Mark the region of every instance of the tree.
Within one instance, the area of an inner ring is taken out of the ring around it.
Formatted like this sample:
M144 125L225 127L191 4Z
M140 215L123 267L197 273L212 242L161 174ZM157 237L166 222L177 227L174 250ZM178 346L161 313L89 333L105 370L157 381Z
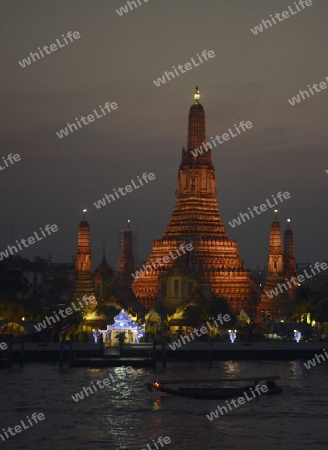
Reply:
M300 320L306 321L306 316L309 312L312 314L314 310L315 298L311 290L308 286L300 286L296 291L296 295L295 300L292 305L290 311L287 318L291 321L295 321Z
M316 321L321 322L328 322L328 298L325 298L321 300L315 305L314 312L313 316Z
M96 308L97 313L100 315L104 315L106 318L107 323L110 324L114 323L114 317L118 314L120 310L113 306L104 304L98 304Z
M195 305L191 305L187 306L184 312L184 317L187 323L192 326L195 327L212 320L212 322L214 317L215 321L220 313L223 317L226 313L231 316L229 308L227 301L223 298L214 298L216 297L209 298L199 297ZM227 322L227 326L231 326L231 321Z
M12 266L11 260L7 261L0 261L0 317L1 317L9 321L20 322L22 317L34 316L42 311L40 304L36 301L31 301L18 298L19 294L23 294L27 293L30 286L27 280L23 275L21 270Z
M0 261L0 299L6 300L16 298L19 293L26 293L29 287L29 284L25 277L24 278L21 269L12 268L9 266L7 261Z

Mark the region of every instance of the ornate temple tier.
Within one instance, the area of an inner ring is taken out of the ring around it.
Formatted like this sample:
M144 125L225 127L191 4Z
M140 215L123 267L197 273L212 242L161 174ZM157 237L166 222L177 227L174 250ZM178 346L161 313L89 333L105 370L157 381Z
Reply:
M197 87L193 103L190 109L188 129L188 148L182 150L182 160L179 168L175 207L170 221L162 238L154 240L151 253L144 265L150 267L143 276L139 276L133 283L133 290L138 299L145 307L150 308L155 307L158 300L158 277L160 273L169 271L178 256L176 250L180 251L184 263L193 273L197 273L198 286L210 286L216 297L225 297L228 301L233 312L238 312L243 308L249 313L253 313L255 306L256 288L250 277L249 273L244 268L239 253L236 241L229 240L226 230L219 213L215 183L215 170L212 162L210 150L197 157L193 156L191 150L199 147L206 142L205 113L199 102L199 92ZM153 268L152 263L156 263L156 259L166 257L170 252L175 255L167 264ZM179 248L182 243L191 243L194 249L183 254Z

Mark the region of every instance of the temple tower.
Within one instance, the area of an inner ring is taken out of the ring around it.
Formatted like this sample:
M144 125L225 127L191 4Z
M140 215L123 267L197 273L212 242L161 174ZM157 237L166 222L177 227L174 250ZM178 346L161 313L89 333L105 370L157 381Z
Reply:
M268 261L268 271L267 275L273 278L276 278L284 275L284 266L282 245L281 232L280 224L279 224L277 216L278 211L276 209L274 212L274 219L271 226L270 231L270 243Z
M89 224L86 219L86 214L87 210L83 210L83 217L78 229L78 249L75 262L75 278L72 297L74 302L77 298L82 299L84 295L90 296L91 295L95 296L95 292L92 275L92 265L90 245L90 229Z
M105 301L109 300L111 293L112 295L113 275L113 270L109 266L107 262L105 254L105 250L104 249L102 259L99 266L97 268L94 273L94 282L96 294L96 301Z
M135 271L135 251L134 253L135 243L134 232L131 228L131 221L128 219L127 227L119 232L119 245L113 287L113 292L122 308L128 311L144 315L146 311L145 307L140 303L138 301L132 290L132 275Z
M285 231L284 253L282 247L281 228L277 216L278 211L274 210L274 218L270 230L270 243L268 259L268 268L266 280L260 302L257 309L257 320L260 321L265 318L272 319L284 319L291 305L291 298L295 290L289 280L289 273L295 270L296 275L296 267L294 253L293 235L290 229Z
M144 267L148 269L133 282L133 290L139 301L149 309L155 306L158 302L158 280L159 274L166 272L171 268L177 258L177 249L184 261L185 258L181 252L181 245L192 244L192 249L189 254L188 265L193 274L196 272L199 286L210 286L216 297L225 297L228 301L232 311L239 312L241 308L249 313L253 312L255 304L254 293L256 289L255 285L250 278L249 272L244 269L239 253L236 241L229 240L223 223L221 219L216 198L215 171L211 157L211 146L207 145L208 150L197 157L190 152L206 144L206 129L204 108L199 102L200 94L197 86L193 102L189 112L187 150L182 149L182 156L178 174L178 183L176 193L176 201L171 219L161 239L154 240L151 253ZM164 256L170 256L169 262L160 264ZM180 280L176 280L176 290L180 289L177 284ZM161 292L162 296L167 297L165 293Z
M296 263L294 251L294 242L293 233L290 227L290 219L287 219L287 227L284 234L284 261L285 273L286 277L291 278L291 277L296 276L297 271L296 270Z
M127 228L120 232L119 239L119 246L116 266L115 277L115 284L124 284L125 287L131 288L132 282L133 279L131 275L135 270L135 261L133 248L134 248L133 234L132 230L130 226L130 220L128 220Z
M287 227L284 234L284 261L285 277L289 279L297 276L296 262L295 258L294 247L294 242L293 233L290 227L290 219L287 219ZM289 283L293 286L289 290L289 294L293 299L295 298L297 286L293 283Z

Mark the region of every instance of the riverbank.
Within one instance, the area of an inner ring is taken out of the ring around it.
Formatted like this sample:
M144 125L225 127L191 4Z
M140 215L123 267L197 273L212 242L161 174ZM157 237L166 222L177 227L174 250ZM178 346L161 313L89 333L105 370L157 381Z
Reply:
M23 352L21 343L12 343L11 357L13 362L21 361L30 362L59 361L62 351L64 361L83 361L83 365L88 365L88 359L93 365L97 359L102 366L114 366L116 361L136 358L136 360L142 358L146 361L151 359L159 362L165 358L167 362L174 361L190 361L213 360L222 361L233 360L237 361L248 360L289 360L313 358L316 353L324 351L328 346L327 342L274 342L235 342L234 344L218 342L208 343L192 342L173 350L167 345L164 349L159 342L155 347L152 343L130 344L124 345L120 356L118 347L107 347L103 348L102 344L70 343L66 342L62 348L60 343L25 343ZM8 351L3 351L0 355L4 364L8 356Z

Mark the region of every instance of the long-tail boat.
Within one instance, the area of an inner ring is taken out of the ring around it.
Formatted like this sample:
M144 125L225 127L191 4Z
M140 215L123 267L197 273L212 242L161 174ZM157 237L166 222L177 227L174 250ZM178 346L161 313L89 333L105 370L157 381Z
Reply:
M147 384L149 391L155 389L161 392L178 396L205 399L220 399L229 398L242 395L246 392L250 394L253 390L253 397L256 391L259 395L266 394L280 394L284 390L276 384L274 381L280 379L280 376L264 376L262 377L250 377L226 379L203 379L175 380L157 381ZM226 387L221 387L214 385L216 384L231 383L246 383L244 382L249 382L240 386ZM184 384L193 385L193 386L181 387L166 387L164 386L173 384ZM266 383L261 385L259 381L263 381ZM204 384L206 386L194 386L195 385ZM211 386L208 384L214 384Z

